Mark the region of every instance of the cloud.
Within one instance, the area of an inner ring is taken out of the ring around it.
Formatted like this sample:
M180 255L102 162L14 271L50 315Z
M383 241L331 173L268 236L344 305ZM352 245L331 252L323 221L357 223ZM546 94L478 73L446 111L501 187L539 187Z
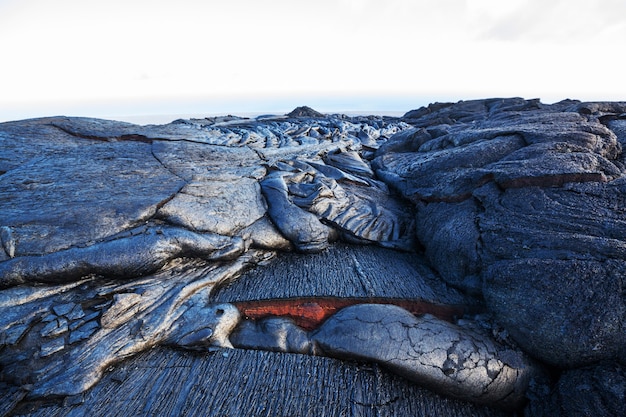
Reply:
M89 102L219 100L231 97L239 100L279 97L348 97L421 96L462 98L492 95L540 96L563 94L578 97L583 93L626 95L626 90L606 77L580 76L580 71L590 71L597 60L617 55L626 36L626 3L621 0L584 1L580 0L319 0L315 1L291 0L168 1L162 0L0 0L0 43L10 65L0 66L0 110L19 106L35 108L33 103Z
M564 44L616 41L615 32L626 35L626 26L623 17L626 12L626 3L619 0L601 0L597 1L575 0L555 0L551 1L539 0L521 0L500 3L508 3L508 7L500 10L493 0L468 0L474 4L475 31L479 40L487 40L511 42L549 43Z

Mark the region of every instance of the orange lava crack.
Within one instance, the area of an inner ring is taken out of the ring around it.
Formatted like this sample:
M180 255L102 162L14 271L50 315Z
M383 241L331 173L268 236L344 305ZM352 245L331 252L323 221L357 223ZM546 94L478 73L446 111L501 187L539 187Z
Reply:
M289 317L300 327L308 331L316 329L328 318L341 309L356 304L391 304L396 305L416 315L430 314L443 320L452 321L467 312L467 308L463 306L435 304L423 301L401 299L379 298L347 298L318 297L314 298L298 298L243 301L233 302L244 318L256 320L271 316Z

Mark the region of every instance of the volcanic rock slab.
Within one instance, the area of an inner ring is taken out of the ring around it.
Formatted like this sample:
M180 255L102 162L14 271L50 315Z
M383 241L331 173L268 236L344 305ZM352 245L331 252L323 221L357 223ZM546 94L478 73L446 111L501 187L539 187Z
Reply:
M375 365L302 355L246 350L220 350L207 355L157 348L138 356L111 370L97 387L84 395L67 398L63 404L33 404L20 410L16 415L56 417L75 415L97 415L118 416L139 415L252 417L261 416L390 416L401 415L424 416L440 415L453 416L501 417L508 413L438 396L388 372Z
M466 306L471 310L479 310L480 302L447 285L435 273L418 254L395 251L370 245L361 246L339 243L318 254L285 253L278 256L266 265L251 270L226 286L221 286L215 290L213 301L235 303L240 301L324 297L372 299L377 298L424 301L434 304Z
M381 146L372 165L382 179L417 204L417 234L433 267L451 284L470 292L484 295L489 309L527 351L543 361L561 367L575 367L601 360L621 359L625 343L626 301L623 295L624 227L624 205L623 122L626 112L625 103L582 103L570 101L549 105L516 99L494 99L436 105L404 115L416 129L405 131Z
M330 318L310 337L324 354L341 358L358 358L376 362L422 385L454 397L479 403L515 408L522 402L534 370L529 360L521 353L499 345L483 335L466 331L462 328L438 319L428 314L418 317L399 307L391 305L363 304L345 308Z

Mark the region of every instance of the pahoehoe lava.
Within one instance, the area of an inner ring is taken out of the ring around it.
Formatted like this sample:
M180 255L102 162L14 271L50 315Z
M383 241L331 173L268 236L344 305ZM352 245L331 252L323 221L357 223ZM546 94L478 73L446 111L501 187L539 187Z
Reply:
M626 103L564 101L550 105L518 97L430 104L399 117L328 115L303 106L284 116L183 119L164 125L140 125L92 118L55 117L0 123L0 411L0 415L285 415L320 415L323 404L327 415L427 415L433 409L440 415L529 416L626 415L626 164Z

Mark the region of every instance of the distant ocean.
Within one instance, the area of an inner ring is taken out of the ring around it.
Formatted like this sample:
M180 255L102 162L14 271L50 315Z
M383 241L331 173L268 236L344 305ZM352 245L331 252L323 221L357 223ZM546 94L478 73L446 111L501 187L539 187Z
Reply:
M461 99L469 99L473 97L467 97L399 95L385 96L319 96L260 97L210 98L175 98L149 100L141 98L122 100L87 100L23 103L19 105L3 106L0 99L0 122L55 116L86 117L124 121L142 125L149 124L167 124L176 119L199 118L232 115L244 117L254 117L268 114L283 115L288 113L298 106L306 105L321 113L330 114L341 113L351 115L379 115L400 116L411 110L416 109L434 102L455 102Z

